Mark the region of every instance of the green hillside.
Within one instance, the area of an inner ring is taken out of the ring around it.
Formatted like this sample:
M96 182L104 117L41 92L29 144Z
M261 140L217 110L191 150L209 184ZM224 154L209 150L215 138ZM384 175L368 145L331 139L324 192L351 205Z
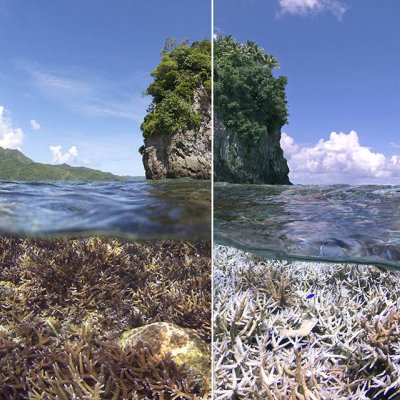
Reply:
M56 165L52 165L37 163L25 156L19 150L4 149L0 147L0 180L19 181L53 181L64 180L87 181L121 181L126 180L126 178L118 176L105 172L83 167L73 167L66 164Z

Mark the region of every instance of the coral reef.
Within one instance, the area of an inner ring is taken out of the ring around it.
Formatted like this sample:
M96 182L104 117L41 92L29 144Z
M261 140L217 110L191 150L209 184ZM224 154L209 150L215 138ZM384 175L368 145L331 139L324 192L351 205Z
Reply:
M202 376L182 362L175 362L172 352L157 353L153 346L140 340L124 347L119 343L121 335L129 330L157 322L167 322L194 331L207 349L210 341L211 267L209 242L128 242L107 238L52 239L48 240L2 237L0 241L0 399L113 399L192 399L209 398L208 376Z
M400 399L400 274L364 265L268 260L228 247L216 246L214 253L214 358L214 396L215 400L230 399L274 399L323 400Z

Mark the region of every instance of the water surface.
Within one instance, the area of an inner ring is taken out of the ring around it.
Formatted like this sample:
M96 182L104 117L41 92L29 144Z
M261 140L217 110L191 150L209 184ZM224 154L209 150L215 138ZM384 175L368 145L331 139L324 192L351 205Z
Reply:
M179 180L148 181L143 178L128 182L83 183L75 182L36 183L0 182L0 232L4 234L29 235L88 235L99 234L103 235L136 238L159 238L182 239L209 238L210 232L210 208L211 198L209 181Z
M260 185L236 185L217 182L214 186L214 238L217 243L231 246L272 258L279 258L366 263L393 267L400 270L400 186L358 186L338 185L324 186L308 185L282 186Z

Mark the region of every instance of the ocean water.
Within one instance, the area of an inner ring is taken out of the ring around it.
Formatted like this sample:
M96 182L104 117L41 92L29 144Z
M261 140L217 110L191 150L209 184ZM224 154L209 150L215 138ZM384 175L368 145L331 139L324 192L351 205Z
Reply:
M216 183L214 187L214 239L217 244L227 245L270 258L318 261L350 262L372 264L396 269L400 269L400 186L360 186L338 185L323 186L313 185L277 186L265 185L242 185L222 183Z
M176 180L148 181L143 178L127 182L83 183L76 182L28 183L0 181L0 233L6 234L38 236L77 235L101 235L137 239L205 239L210 237L211 201L211 185L209 181L197 181L184 179Z

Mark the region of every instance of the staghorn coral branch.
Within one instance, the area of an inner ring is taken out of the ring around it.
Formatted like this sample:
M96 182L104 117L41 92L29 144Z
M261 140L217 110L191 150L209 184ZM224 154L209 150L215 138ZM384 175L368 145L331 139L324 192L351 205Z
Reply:
M378 270L371 266L293 262L260 259L232 248L216 246L214 252L215 295L214 312L214 358L216 362L214 370L214 393L216 399L236 398L260 399L351 400L390 398L398 400L400 396L400 340L399 336L400 274ZM281 336L286 331L300 333L300 327L305 320L314 321L310 329L292 337ZM312 300L305 299L309 293L316 293Z

